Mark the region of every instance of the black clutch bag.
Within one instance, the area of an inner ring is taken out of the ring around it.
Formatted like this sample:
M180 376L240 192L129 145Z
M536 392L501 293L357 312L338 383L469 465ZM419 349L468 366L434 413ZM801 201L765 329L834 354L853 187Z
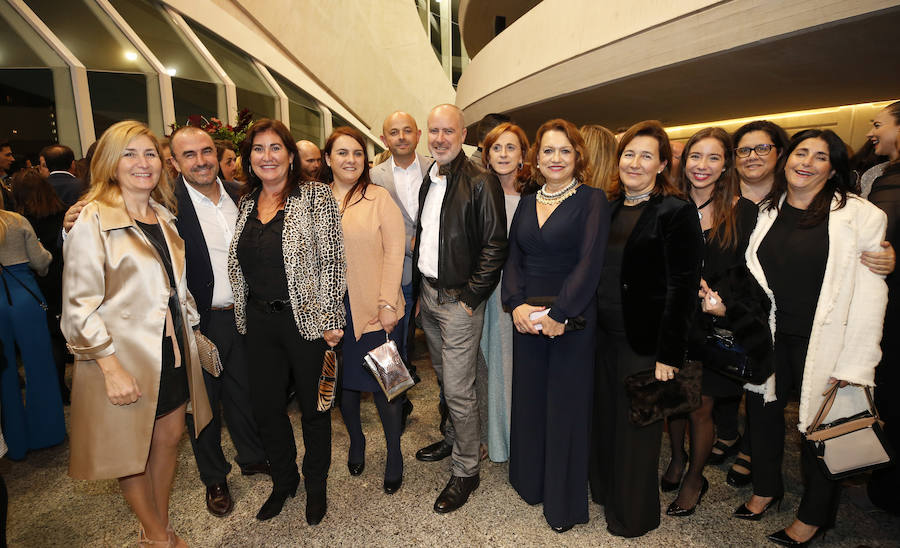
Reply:
M557 298L554 296L535 296L526 299L526 303L532 306L541 306L550 309ZM580 315L575 317L566 319L564 330L569 331L581 330L585 328L586 322L583 316Z
M747 352L735 339L734 335L731 331L719 328L714 328L712 333L706 336L703 365L742 383L759 384L765 382L770 373L766 368L761 367L751 358Z
M702 364L696 361L686 361L683 367L675 374L674 379L667 381L658 381L655 377L655 368L630 375L624 379L625 389L631 401L630 420L636 426L647 426L668 416L688 413L700 407L701 397Z

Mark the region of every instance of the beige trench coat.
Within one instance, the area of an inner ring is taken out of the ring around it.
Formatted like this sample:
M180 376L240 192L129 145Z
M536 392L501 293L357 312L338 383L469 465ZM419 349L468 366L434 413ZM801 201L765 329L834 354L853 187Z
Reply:
M94 201L85 206L64 245L62 330L76 359L73 377L70 429L70 476L77 479L111 479L140 473L145 470L155 418L162 358L161 342L169 297L169 279L158 253L130 216L120 197L115 205ZM188 410L193 412L197 435L212 418L192 327L200 321L186 283L184 244L175 227L175 217L164 207L151 200L170 252L185 328L185 353L191 401ZM123 406L112 405L107 396L104 376L94 359L116 354L125 370L135 377L142 395L136 403Z

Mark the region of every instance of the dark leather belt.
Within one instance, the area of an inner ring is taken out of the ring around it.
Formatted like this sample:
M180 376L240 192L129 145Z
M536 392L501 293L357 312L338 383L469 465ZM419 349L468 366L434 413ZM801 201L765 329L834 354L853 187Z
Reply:
M259 310L269 313L279 313L291 309L291 305L289 300L275 300L269 301L263 300L250 296L247 301Z

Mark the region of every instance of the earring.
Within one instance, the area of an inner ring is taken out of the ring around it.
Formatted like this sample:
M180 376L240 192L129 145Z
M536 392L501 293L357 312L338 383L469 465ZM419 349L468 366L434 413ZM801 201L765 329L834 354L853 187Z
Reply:
M289 163L289 171L292 171L292 159Z
M523 162L520 161L518 165L518 169L521 170L524 166Z

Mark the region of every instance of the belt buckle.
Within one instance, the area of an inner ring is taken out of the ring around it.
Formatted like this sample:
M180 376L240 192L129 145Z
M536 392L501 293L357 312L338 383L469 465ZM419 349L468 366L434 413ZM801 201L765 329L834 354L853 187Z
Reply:
M287 301L276 300L269 303L269 307L271 312L278 313L283 312L287 307Z

